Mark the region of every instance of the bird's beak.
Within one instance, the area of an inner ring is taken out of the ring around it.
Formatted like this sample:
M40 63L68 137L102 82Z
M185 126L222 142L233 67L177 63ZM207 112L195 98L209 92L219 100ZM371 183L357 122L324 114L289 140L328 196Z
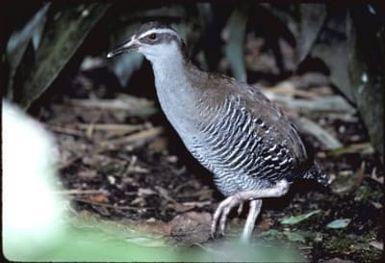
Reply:
M111 51L107 54L107 58L111 58L120 54L124 53L128 53L132 52L137 51L137 50L139 46L139 42L133 37L130 41L116 47Z

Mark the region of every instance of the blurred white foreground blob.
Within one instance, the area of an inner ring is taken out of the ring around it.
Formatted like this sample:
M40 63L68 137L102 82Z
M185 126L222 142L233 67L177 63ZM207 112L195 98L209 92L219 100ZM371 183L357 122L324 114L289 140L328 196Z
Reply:
M3 252L6 258L13 261L30 260L40 256L55 247L60 240L64 232L63 211L63 203L59 197L55 186L56 164L58 157L58 151L52 135L45 130L42 125L28 116L16 106L3 100L2 107L2 151L3 175L2 179L3 193L3 223L2 227L3 239Z

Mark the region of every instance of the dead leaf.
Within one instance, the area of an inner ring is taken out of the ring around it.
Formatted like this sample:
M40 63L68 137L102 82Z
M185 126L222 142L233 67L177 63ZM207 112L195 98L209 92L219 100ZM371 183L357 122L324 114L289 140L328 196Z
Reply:
M94 170L86 170L82 171L79 171L78 173L78 177L82 180L88 180L86 181L94 179L97 177L97 172Z
M148 220L144 222L135 222L135 228L139 231L146 233L151 234L166 236L170 235L171 227L170 229L170 224L163 222L159 220L149 221Z
M138 196L144 196L153 195L157 193L153 190L149 188L139 188L138 191Z
M321 260L318 262L323 263L356 263L353 261L349 260L341 259L337 257L327 260Z
M350 224L351 220L352 219L346 218L348 219L338 219L334 220L331 222L327 224L326 228L337 229L345 228Z
M274 225L274 221L270 218L263 218L259 224L258 223L258 228L262 231L266 231L270 229L272 225L273 226Z
M328 155L336 157L341 155L348 154L358 153L363 154L371 154L375 151L369 142L363 142L365 143L360 143L352 144L346 147L344 147L338 148L329 152L328 151Z
M170 235L172 239L180 243L187 245L187 244L202 243L206 242L210 237L211 214L206 212L199 213L197 212L189 212L177 216L169 223L170 227Z
M356 180L355 185L358 186L361 184L365 176L365 168L366 164L364 160L363 162L362 160L360 168L356 173Z
M292 225L297 224L307 219L312 216L312 215L317 214L321 212L321 210L316 210L309 212L309 213L297 215L298 216L292 216L284 218L281 220L281 224L285 224Z
M108 203L108 201L109 201L107 196L103 194L100 194L96 195L91 195L88 197L89 201L96 203Z
M384 244L381 242L377 241L373 241L369 243L371 246L380 250L383 250L384 248Z

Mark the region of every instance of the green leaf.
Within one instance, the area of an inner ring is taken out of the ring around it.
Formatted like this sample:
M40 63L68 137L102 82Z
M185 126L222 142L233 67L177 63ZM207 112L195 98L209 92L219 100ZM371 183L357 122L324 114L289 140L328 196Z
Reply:
M261 238L265 238L271 240L278 239L282 239L283 235L282 232L279 231L275 229L269 229L269 230L261 232L258 236Z
M287 236L288 240L289 240L293 242L298 242L305 243L305 238L301 233L297 232L292 232L288 231L283 233Z
M244 42L246 31L246 25L248 17L246 6L238 6L233 12L227 24L228 36L228 40L225 47L226 57L228 60L233 74L235 78L241 81L246 81L247 77L244 59Z
M47 3L34 15L20 31L14 31L11 36L7 44L6 50L6 54L12 70L15 71L22 59L22 57L30 41L32 40L34 49L35 50L37 49L40 43L42 32L46 19L46 15L51 3Z
M35 59L34 64L30 67L25 69L25 80L12 87L14 89L13 93L18 95L16 101L26 108L44 92L53 82L68 63L75 53L79 48L95 25L103 16L110 6L108 3L100 3L88 2L85 4L70 4L64 9L60 10L52 5L48 13L48 17L39 48L35 51Z
M280 220L281 224L285 224L292 225L297 224L307 219L313 215L317 214L322 211L320 210L317 210L310 212L306 214L296 215L298 216L293 216L285 218L284 217L281 221Z
M14 31L11 36L7 44L6 51L6 56L10 66L9 81L7 88L6 94L9 99L14 99L15 93L13 89L12 89L16 82L20 82L20 80L26 80L22 76L26 69L31 66L31 58L34 58L34 53L37 49L40 43L44 26L45 25L47 13L51 3L47 3L32 17L20 31Z
M345 219L337 219L329 223L328 223L326 227L328 228L335 229L339 229L347 227L351 221L351 219L347 219L349 218Z

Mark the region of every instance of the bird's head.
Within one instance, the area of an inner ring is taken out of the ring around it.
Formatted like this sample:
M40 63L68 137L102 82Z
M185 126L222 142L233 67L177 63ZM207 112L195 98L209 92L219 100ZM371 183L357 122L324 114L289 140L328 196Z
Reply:
M158 60L169 59L179 55L184 56L185 44L177 32L169 26L156 22L150 22L142 25L128 40L117 47L107 54L108 59L120 54L124 53L137 52L142 53L147 59L154 63Z

